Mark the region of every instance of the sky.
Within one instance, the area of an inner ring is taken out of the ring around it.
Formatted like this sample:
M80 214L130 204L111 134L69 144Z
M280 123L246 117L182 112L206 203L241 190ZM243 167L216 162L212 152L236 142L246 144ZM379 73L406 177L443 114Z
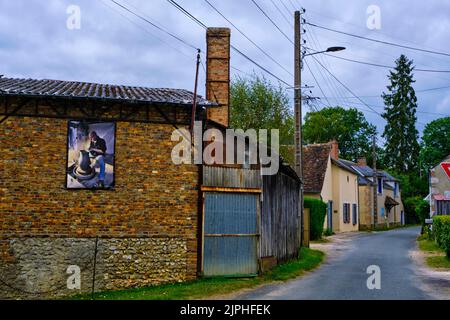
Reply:
M0 74L10 77L69 80L153 87L183 88L193 91L195 72L196 47L206 53L205 30L180 12L166 0L116 0L189 44L183 43L132 15L108 0L0 0ZM326 0L255 0L287 37L293 39L293 9L305 8L306 12L303 16L307 22L366 37L450 54L450 1L434 0L423 1L415 0L348 0L344 1ZM285 69L294 73L294 49L292 44L263 14L251 0L208 0L228 19L285 68L280 67L268 58L211 8L205 0L175 0L209 27L231 27L232 44L284 81L293 85L293 77ZM386 123L380 116L384 105L380 95L387 89L389 69L357 64L323 55L314 56L349 89L364 101L358 100L322 68L312 56L306 57L301 83L311 86L312 96L321 97L315 104L317 109L329 104L355 107L363 111L368 121L376 125L381 134ZM418 69L450 70L450 56L426 53L364 40L305 25L306 47L321 51L331 46L344 46L347 50L335 53L335 56L391 66L402 53L412 60ZM418 128L421 133L426 123L446 115L450 115L450 73L429 73L416 71L414 88L418 91ZM255 72L263 74L276 85L277 80L237 54L231 53L232 77L247 77ZM204 95L205 73L201 68L199 94ZM439 87L449 87L437 90L420 91ZM376 112L371 111L363 103L369 104ZM289 97L293 97L293 90L288 88ZM77 15L73 8L79 8L79 20ZM312 108L304 105L305 112ZM322 90L316 84L313 73ZM202 55L203 65L206 58Z

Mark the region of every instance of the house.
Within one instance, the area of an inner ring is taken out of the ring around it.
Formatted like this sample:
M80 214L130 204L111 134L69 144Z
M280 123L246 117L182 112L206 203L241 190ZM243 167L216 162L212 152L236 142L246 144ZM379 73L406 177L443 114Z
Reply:
M358 175L356 171L344 161L339 158L339 150L337 141L323 144L312 144L304 146L303 157L303 162L304 172L303 176L304 188L304 196L316 198L326 202L328 206L327 213L324 224L324 228L337 232L359 231L358 198Z
M255 165L175 164L171 154L178 142L171 139L174 133L190 127L194 93L181 89L163 89L100 84L71 81L21 79L0 77L0 298L38 298L191 280L202 275L254 275L266 267L296 256L301 245L300 180L293 170L282 162L278 171L270 176L261 176L262 167L259 162ZM207 32L207 98L197 97L196 119L203 122L202 130L213 128L222 131L228 128L230 64L230 30L225 28L210 28ZM78 279L73 287L67 286L69 276Z
M381 170L377 171L377 178L374 184L374 170L368 166L365 158L359 158L357 163L346 161L344 162L358 173L359 195L359 208L360 230L364 230L371 229L375 227L387 227L401 225L405 225L405 217L403 204L401 198L400 184L398 180L386 172ZM377 194L376 215L374 215L374 188L376 188Z
M430 217L437 215L450 215L450 153L441 161L431 169L429 174L430 192L429 200L430 204Z

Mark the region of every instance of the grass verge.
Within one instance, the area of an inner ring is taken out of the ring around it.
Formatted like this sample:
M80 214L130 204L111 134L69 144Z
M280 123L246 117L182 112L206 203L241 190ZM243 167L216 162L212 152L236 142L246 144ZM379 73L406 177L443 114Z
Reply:
M273 281L284 281L301 275L307 271L312 270L320 265L324 257L324 253L318 250L314 250L309 248L302 248L300 255L298 260L292 261L279 265L262 275L252 278L203 278L188 282L145 287L123 290L99 292L94 295L94 299L103 300L173 300L200 299L209 297L215 295L227 294L242 289L255 287L262 284L269 283ZM85 295L78 295L68 299L87 300L93 299L89 293Z
M426 235L422 235L417 238L418 244L420 250L426 253L425 261L428 266L432 268L441 269L446 269L450 270L450 259L447 258L443 249L439 248L435 242L431 240L430 241Z

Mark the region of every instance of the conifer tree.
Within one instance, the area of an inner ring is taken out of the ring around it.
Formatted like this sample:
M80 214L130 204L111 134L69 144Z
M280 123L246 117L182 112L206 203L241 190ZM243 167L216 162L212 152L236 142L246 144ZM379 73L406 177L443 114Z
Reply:
M396 66L388 77L391 83L387 86L388 92L382 95L385 105L385 110L382 116L387 122L382 136L386 139L385 148L385 160L387 167L400 173L411 173L416 172L419 168L419 157L420 147L418 141L419 135L416 126L417 116L416 118L417 100L414 89L412 85L415 81L413 78L413 61L402 54L396 61Z

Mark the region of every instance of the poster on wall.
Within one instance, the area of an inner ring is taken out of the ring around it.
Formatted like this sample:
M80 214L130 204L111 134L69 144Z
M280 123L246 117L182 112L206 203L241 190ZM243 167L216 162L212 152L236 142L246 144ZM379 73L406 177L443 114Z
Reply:
M114 174L115 140L116 128L114 122L109 122L93 123L82 121L69 121L68 126L67 163L66 188L71 189L106 189L114 187Z

